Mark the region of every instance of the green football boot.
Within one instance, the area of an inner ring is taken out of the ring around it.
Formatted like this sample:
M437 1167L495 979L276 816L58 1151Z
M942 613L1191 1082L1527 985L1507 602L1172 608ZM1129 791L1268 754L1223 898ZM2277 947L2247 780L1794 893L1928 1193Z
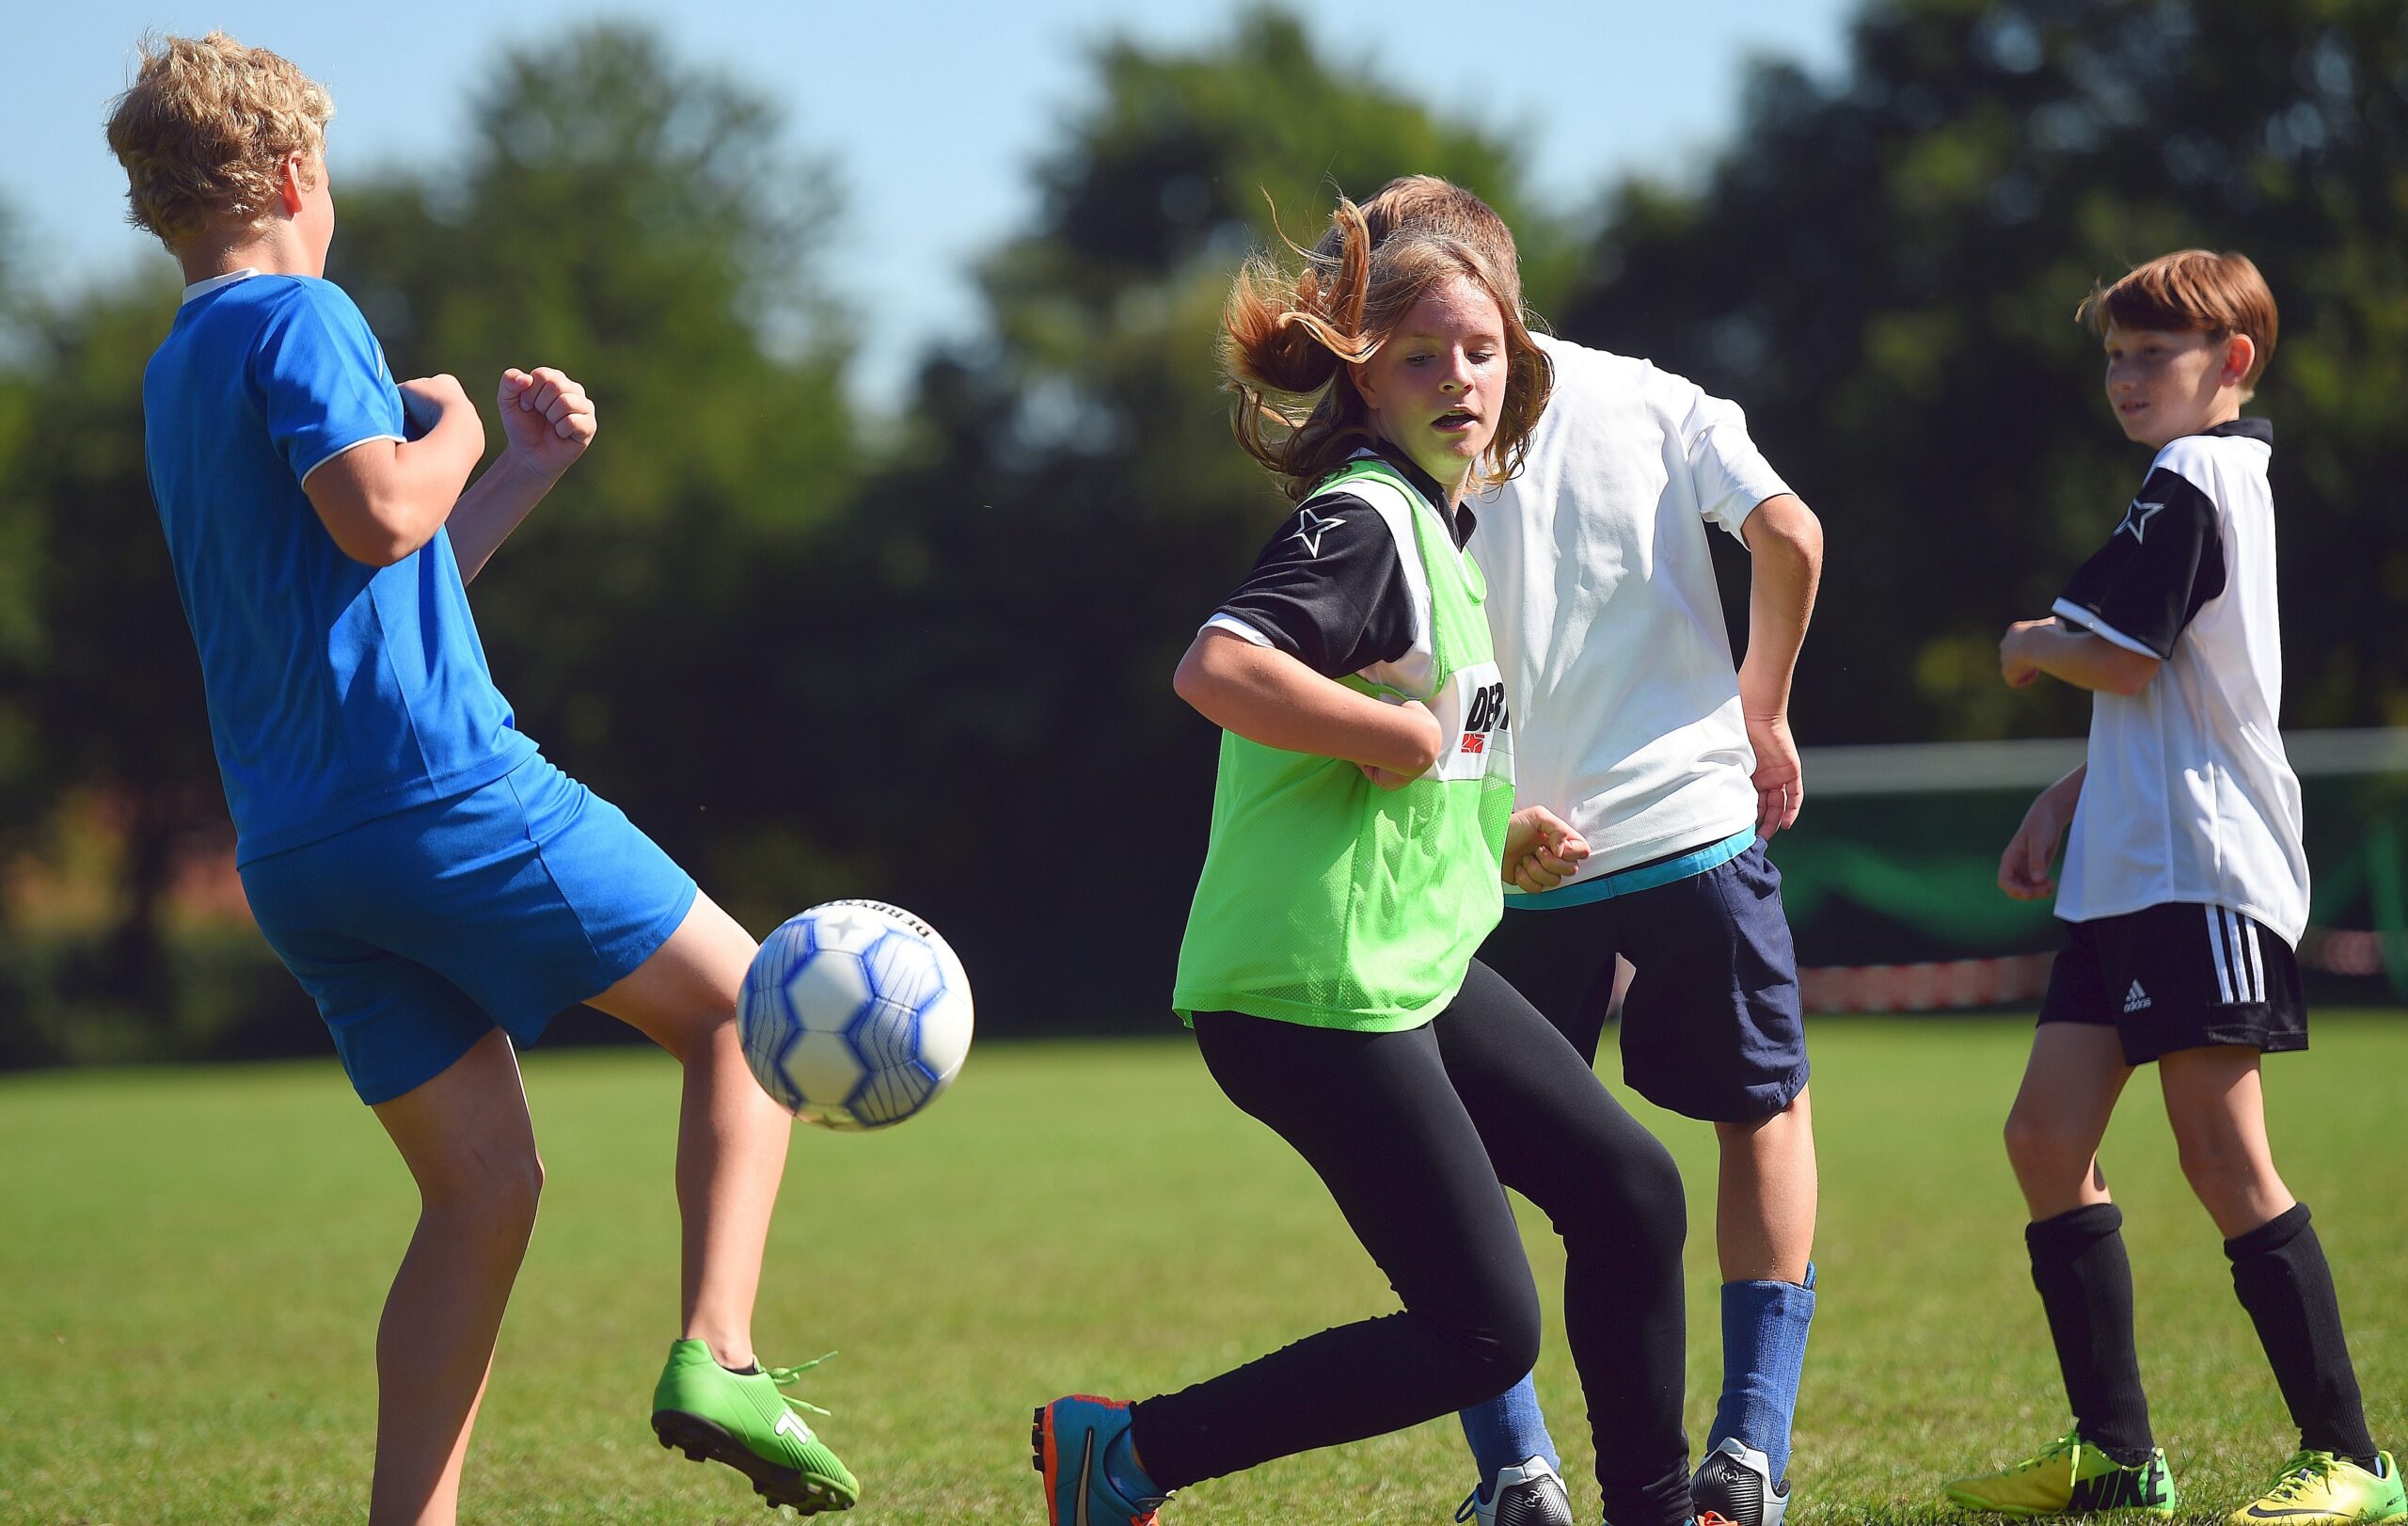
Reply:
M2303 1450L2289 1459L2260 1498L2227 1517L2228 1526L2261 1526L2275 1520L2289 1526L2337 1526L2341 1523L2377 1523L2408 1519L2408 1503L2392 1454L2378 1453L2376 1470L2371 1472L2331 1453Z
M783 1391L824 1358L797 1366L739 1374L723 1367L701 1340L676 1340L655 1391L651 1423L663 1446L682 1449L690 1460L717 1460L742 1471L769 1506L789 1505L804 1516L850 1508L860 1497L857 1479L802 1420L799 1411L828 1412Z
M1948 1500L1961 1507L2020 1518L2134 1510L2171 1516L2177 1508L2177 1493L2161 1448L2144 1464L2125 1467L2070 1432L2049 1444L2039 1454L1996 1472L1956 1480L1947 1486Z

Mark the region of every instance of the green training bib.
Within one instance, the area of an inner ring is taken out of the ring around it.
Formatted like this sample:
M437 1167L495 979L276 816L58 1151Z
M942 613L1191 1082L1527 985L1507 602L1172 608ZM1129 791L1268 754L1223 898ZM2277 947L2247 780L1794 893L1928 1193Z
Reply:
M1309 1025L1363 1031L1409 1029L1432 1019L1457 993L1475 950L1502 916L1499 870L1513 789L1503 682L1492 655L1481 573L1455 543L1438 510L1389 464L1368 451L1317 485L1309 501L1341 491L1367 502L1393 538L1413 597L1415 640L1405 655L1340 680L1370 695L1426 704L1442 727L1440 756L1425 773L1394 791L1375 787L1352 762L1269 747L1223 732L1210 841L1180 951L1172 1005L1185 1022L1197 1011L1228 1010Z

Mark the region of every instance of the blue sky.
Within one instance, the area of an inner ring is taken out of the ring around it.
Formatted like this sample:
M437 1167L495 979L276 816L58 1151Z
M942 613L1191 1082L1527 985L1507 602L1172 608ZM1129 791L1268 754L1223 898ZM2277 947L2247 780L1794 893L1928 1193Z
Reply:
M329 151L336 182L396 161L436 166L458 148L467 95L499 48L542 40L544 27L608 16L646 22L666 33L685 60L724 70L782 102L795 144L834 161L848 203L831 270L863 341L856 386L871 403L892 402L927 342L974 328L979 311L965 275L971 261L1030 215L1032 167L1088 88L1087 49L1116 32L1167 45L1201 40L1227 30L1238 0L1140 7L1130 0L1023 0L1010 6L920 0L843 5L741 0L558 12L437 0L364 7L265 0L45 0L19 27L0 91L0 141L44 147L0 159L0 200L16 215L38 282L56 294L166 257L121 221L122 184L99 132L108 98L127 83L136 38L147 28L198 33L214 25L284 53L331 87L340 107ZM1582 206L1620 172L1682 174L1735 122L1749 57L1775 54L1824 71L1839 63L1854 0L1697 0L1686 5L1565 0L1472 8L1414 0L1313 0L1298 5L1322 48L1451 115L1499 130L1520 143L1540 190L1564 208Z

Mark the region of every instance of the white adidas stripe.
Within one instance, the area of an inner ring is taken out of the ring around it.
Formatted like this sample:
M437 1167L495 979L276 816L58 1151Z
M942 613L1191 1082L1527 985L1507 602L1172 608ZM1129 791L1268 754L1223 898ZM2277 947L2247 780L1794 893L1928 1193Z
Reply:
M2210 950L2214 961L2221 1004L2231 1005L2236 999L2232 970L2227 956L2220 915L2222 909L2212 905L2203 907L2206 916Z
M2216 963L2220 1000L2224 1005L2267 1001L2265 967L2256 924L2249 918L2225 907L2207 907L2210 946Z

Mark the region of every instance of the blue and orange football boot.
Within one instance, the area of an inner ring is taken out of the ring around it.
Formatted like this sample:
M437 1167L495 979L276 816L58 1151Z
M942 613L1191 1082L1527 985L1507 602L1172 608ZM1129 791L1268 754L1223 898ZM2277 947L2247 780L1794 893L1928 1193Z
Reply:
M1107 1453L1128 1434L1132 1411L1125 1402L1074 1394L1036 1408L1032 1427L1032 1465L1043 1477L1051 1526L1155 1526L1164 1495L1127 1493L1107 1464ZM1133 1469L1133 1459L1123 1463L1124 1471Z

